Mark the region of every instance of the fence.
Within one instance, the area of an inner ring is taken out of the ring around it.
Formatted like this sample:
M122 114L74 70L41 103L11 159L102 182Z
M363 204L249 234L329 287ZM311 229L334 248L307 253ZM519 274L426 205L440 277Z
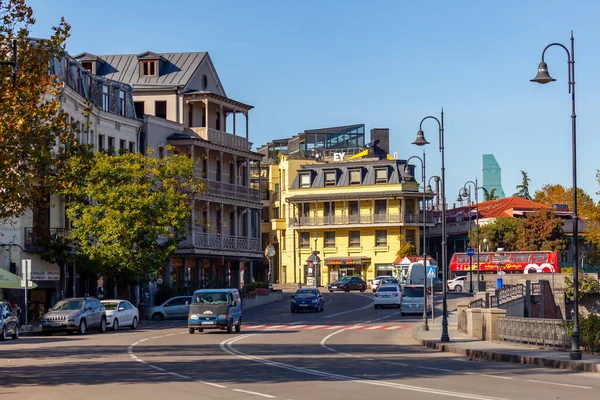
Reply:
M565 322L561 320L556 320L535 318L501 317L499 320L499 338L500 340L544 346L549 346L555 348L567 349L570 348L570 337L566 329Z

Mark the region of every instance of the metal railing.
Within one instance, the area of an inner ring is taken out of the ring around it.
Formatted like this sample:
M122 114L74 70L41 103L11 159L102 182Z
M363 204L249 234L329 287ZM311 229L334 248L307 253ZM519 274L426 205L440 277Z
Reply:
M536 283L532 283L531 288L531 294L534 295L541 295L542 293L542 287L541 283L537 282Z
M423 223L423 215L406 213L404 214L380 214L358 215L314 216L309 217L305 216L298 218L292 218L288 219L288 226L314 226L337 225L354 225L377 224L400 223ZM427 222L429 223L433 222L432 216L427 215Z
M51 238L59 238L67 236L69 230L62 228L49 228L43 229L31 227L25 227L24 230L24 247L31 249L34 248L40 248L44 247Z
M234 135L230 133L223 131L205 127L191 127L190 129L192 130L202 138L213 143L232 148L244 151L250 151L253 145L243 136Z
M483 299L477 299L470 302L468 308L486 308L485 300Z
M499 320L499 336L500 340L544 346L550 346L555 348L568 349L571 344L569 335L566 329L566 323L561 320L544 319L536 318L502 317Z
M250 252L262 252L260 239L256 238L239 237L206 233L198 232L194 232L194 240L193 244L195 248L203 249ZM193 246L190 240L180 243L180 246Z
M468 322L467 313L466 309L463 309L460 317L461 319L461 331L466 332L468 331Z
M225 197L245 201L261 202L261 195L260 190L243 186L222 182L203 179L201 179L207 190L200 195L209 195Z

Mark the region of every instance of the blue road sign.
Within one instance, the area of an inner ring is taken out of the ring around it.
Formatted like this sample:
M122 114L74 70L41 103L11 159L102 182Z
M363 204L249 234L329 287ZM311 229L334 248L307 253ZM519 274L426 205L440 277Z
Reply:
M437 266L427 266L427 275L426 273L427 278L436 278L437 276Z
M474 256L474 252L473 248L468 248L467 251L467 255L470 257Z

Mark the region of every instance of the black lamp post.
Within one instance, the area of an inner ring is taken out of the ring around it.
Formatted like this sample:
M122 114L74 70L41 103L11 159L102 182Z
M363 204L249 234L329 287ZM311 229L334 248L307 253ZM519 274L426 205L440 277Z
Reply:
M579 256L578 251L578 220L577 197L577 176L576 153L576 125L575 96L574 41L573 33L571 30L571 52L563 45L559 43L552 43L546 46L542 53L542 59L538 67L538 72L535 78L530 81L545 84L556 80L549 75L547 65L544 60L545 53L547 49L553 46L557 46L561 47L566 51L568 58L568 87L572 100L572 112L571 116L572 124L572 160L573 202L573 239L574 257L573 280L574 308L573 329L571 339L571 343L570 358L574 360L580 360L582 357L580 346L579 306L578 293L579 289L578 274L579 265L578 260Z
M421 120L417 137L413 144L421 146L425 145L430 143L424 138L424 133L422 129L423 122L428 119L433 119L438 123L439 131L439 150L441 153L441 189L442 211L442 239L441 243L442 247L442 267L443 279L442 324L441 342L449 342L447 311L447 247L446 243L447 239L446 224L446 208L445 185L444 130L444 113L442 107L441 114L441 120L433 116L427 116Z
M426 196L425 179L426 181L425 172L426 168L425 159L425 153L423 150L423 158L416 156L412 156L406 161L405 170L408 174L408 164L411 159L418 159L421 163L422 179L423 187L422 185L423 193L422 199L423 221L423 228L422 226L423 234L422 252L423 256L423 271L424 285L423 289L424 295L423 326L424 332L429 330L428 324L427 307L427 263L426 240Z
M474 182L472 181L468 181L464 184L461 194L462 198L469 198L469 202L470 204L471 192L471 188L466 187L470 184L474 187L474 194L476 205L476 237L477 271L478 289L479 287L479 275L480 257L479 234L479 226L478 191L480 188L478 185L477 177ZM473 293L472 266L470 267L469 276L470 282L469 293ZM469 227L471 223L471 209L469 203ZM469 236L470 234L470 227L469 229Z

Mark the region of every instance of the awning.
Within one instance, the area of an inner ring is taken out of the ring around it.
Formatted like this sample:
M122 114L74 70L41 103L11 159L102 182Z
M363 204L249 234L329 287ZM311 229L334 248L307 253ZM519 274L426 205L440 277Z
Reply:
M21 285L22 278L18 276L7 271L1 268L0 269L0 288L7 289L25 289ZM37 287L36 283L32 283L32 286L28 287L28 289Z
M345 257L341 258L337 257L330 257L325 259L325 265L362 265L371 263L371 257Z

